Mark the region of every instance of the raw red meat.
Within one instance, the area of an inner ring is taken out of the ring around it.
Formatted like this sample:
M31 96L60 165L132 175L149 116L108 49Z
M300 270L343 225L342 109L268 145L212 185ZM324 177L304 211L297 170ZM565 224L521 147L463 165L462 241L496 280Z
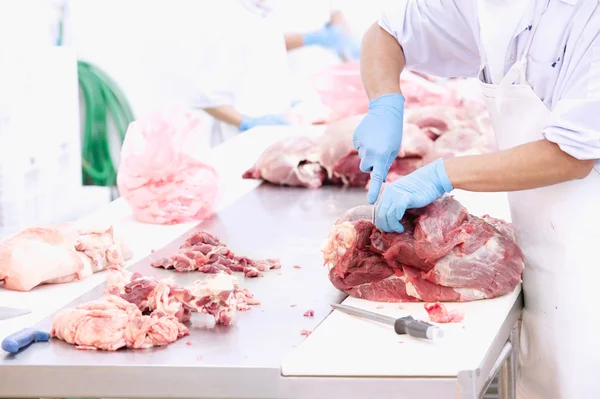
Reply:
M222 272L207 274L197 280L189 288L180 288L170 279L160 280L137 273L132 273L120 268L114 268L107 277L106 295L116 295L134 304L144 313L157 311L175 317L181 322L189 321L192 312L206 313L213 316L217 324L229 325L234 321L236 310L244 311L250 309L250 306L259 304L247 290L239 287L235 276Z
M464 318L464 313L457 309L452 310L448 311L444 304L437 302L432 304L428 303L424 304L424 307L428 314L431 321L439 323L456 323L461 322Z
M0 244L0 281L4 280L4 288L19 291L28 291L41 284L60 283L65 283L86 278L94 273L105 269L111 266L123 266L126 260L132 257L132 253L115 234L111 225L97 228L81 228L74 225L65 224L51 227L39 227L26 229Z
M310 310L307 310L304 314L305 317L313 317L315 312L313 309L308 309Z
M326 177L325 173L318 162L318 153L315 139L308 136L292 136L277 142L264 151L257 161L254 166L243 174L243 178L253 179L257 179L261 178L271 183L290 186L302 186L310 188L320 188Z
M108 295L99 299L85 303L74 309L66 309L59 312L53 319L50 335L77 346L78 349L85 349L114 351L124 347L136 349L142 349L166 345L190 333L186 327L180 323L176 317L159 312L146 316L133 304L117 296Z
M482 219L469 214L461 204L450 196L446 196L423 209L409 210L402 221L405 228L405 233L383 233L367 220L344 221L336 225L323 247L324 261L329 267L329 278L336 287L352 296L380 302L427 301L468 301L501 296L511 291L518 285L524 265L522 253L514 241L508 224L489 218L491 224Z
M197 270L204 273L214 273L223 272L229 274L233 272L243 272L246 277L261 277L263 272L273 269L278 269L281 267L279 259L254 260L244 257L236 256L232 251L217 238L209 233L204 231L200 231L192 234L181 246L176 254L169 258L160 259L152 263L153 267L169 269L174 269L179 272L187 272Z

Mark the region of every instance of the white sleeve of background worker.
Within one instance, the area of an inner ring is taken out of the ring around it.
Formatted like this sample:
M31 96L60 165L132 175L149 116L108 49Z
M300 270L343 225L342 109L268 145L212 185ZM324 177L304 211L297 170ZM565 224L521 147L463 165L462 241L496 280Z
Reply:
M216 23L207 30L210 36L198 37L197 46L188 50L195 53L195 62L193 84L192 106L199 109L212 108L226 105L234 106L238 89L243 84L245 69L244 55L248 48L245 43L246 37L244 33L248 25L236 15L232 15L237 19L230 24Z
M579 35L572 33L566 44L564 57L564 64L560 69L560 73L552 94L551 108L552 112L549 124L544 128L543 133L546 139L559 145L563 151L578 159L586 160L595 159L599 160L595 165L600 166L600 118L598 114L600 110L600 32L598 28L600 24L600 8L591 15L586 15L586 25L579 28Z
M474 77L478 74L481 62L480 54L478 49L479 25L476 5L474 0L397 0L388 3L379 22L380 26L395 38L403 48L406 61L406 68L441 77Z

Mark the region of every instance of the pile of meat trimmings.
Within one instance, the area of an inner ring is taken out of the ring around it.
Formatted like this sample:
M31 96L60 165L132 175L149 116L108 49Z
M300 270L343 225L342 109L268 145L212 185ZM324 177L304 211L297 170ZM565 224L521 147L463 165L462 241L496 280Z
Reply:
M166 345L188 334L188 329L183 323L189 321L193 312L213 315L216 324L229 325L235 320L236 311L244 311L260 303L245 289L239 287L233 272L242 270L247 277L260 277L264 271L281 267L279 261L272 259L258 261L237 256L215 237L203 230L190 235L172 258L155 261L153 267L173 268L179 272L199 270L202 277L194 282L191 287L183 288L177 286L172 279L159 280L139 273L131 273L119 267L112 267L107 278L107 286L103 298L80 305L74 309L67 309L60 312L53 319L51 335L83 349L117 350L124 347L140 349Z

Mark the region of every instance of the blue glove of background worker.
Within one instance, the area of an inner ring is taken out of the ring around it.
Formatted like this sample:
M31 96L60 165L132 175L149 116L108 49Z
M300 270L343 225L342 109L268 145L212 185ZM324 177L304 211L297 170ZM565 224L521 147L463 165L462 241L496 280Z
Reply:
M303 35L303 40L305 45L318 45L332 50L341 55L354 59L358 59L360 55L360 47L345 31L341 25L334 25L328 24L323 29L316 31L307 33Z
M387 94L370 101L368 113L358 126L353 135L353 144L361 159L360 168L362 172L367 173L372 172L368 197L369 204L375 204L382 185L385 180L391 166L399 152L402 138L405 98L400 94Z
M259 126L282 125L290 125L289 121L282 115L263 115L265 116L255 117L243 116L241 122L239 126L240 131L243 132L254 127Z
M404 229L400 222L406 210L413 208L421 208L426 206L440 198L445 194L453 190L453 188L447 174L443 159L440 159L427 165L406 176L402 177L387 185L376 207L376 224L378 228L386 232L397 232L402 233Z

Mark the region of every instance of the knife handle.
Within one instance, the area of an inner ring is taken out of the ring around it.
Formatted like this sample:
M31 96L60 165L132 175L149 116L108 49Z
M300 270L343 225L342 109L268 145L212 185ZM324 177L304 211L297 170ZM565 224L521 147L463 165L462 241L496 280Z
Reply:
M443 337L443 330L439 327L429 323L415 319L410 316L406 317L400 318L395 321L394 328L395 332L400 335L407 334L414 337L433 340L434 339L438 339Z
M33 342L44 341L48 341L50 338L50 334L46 332L41 331L30 328L26 328L6 337L2 342L2 349L7 352L12 353L17 353L17 352Z

